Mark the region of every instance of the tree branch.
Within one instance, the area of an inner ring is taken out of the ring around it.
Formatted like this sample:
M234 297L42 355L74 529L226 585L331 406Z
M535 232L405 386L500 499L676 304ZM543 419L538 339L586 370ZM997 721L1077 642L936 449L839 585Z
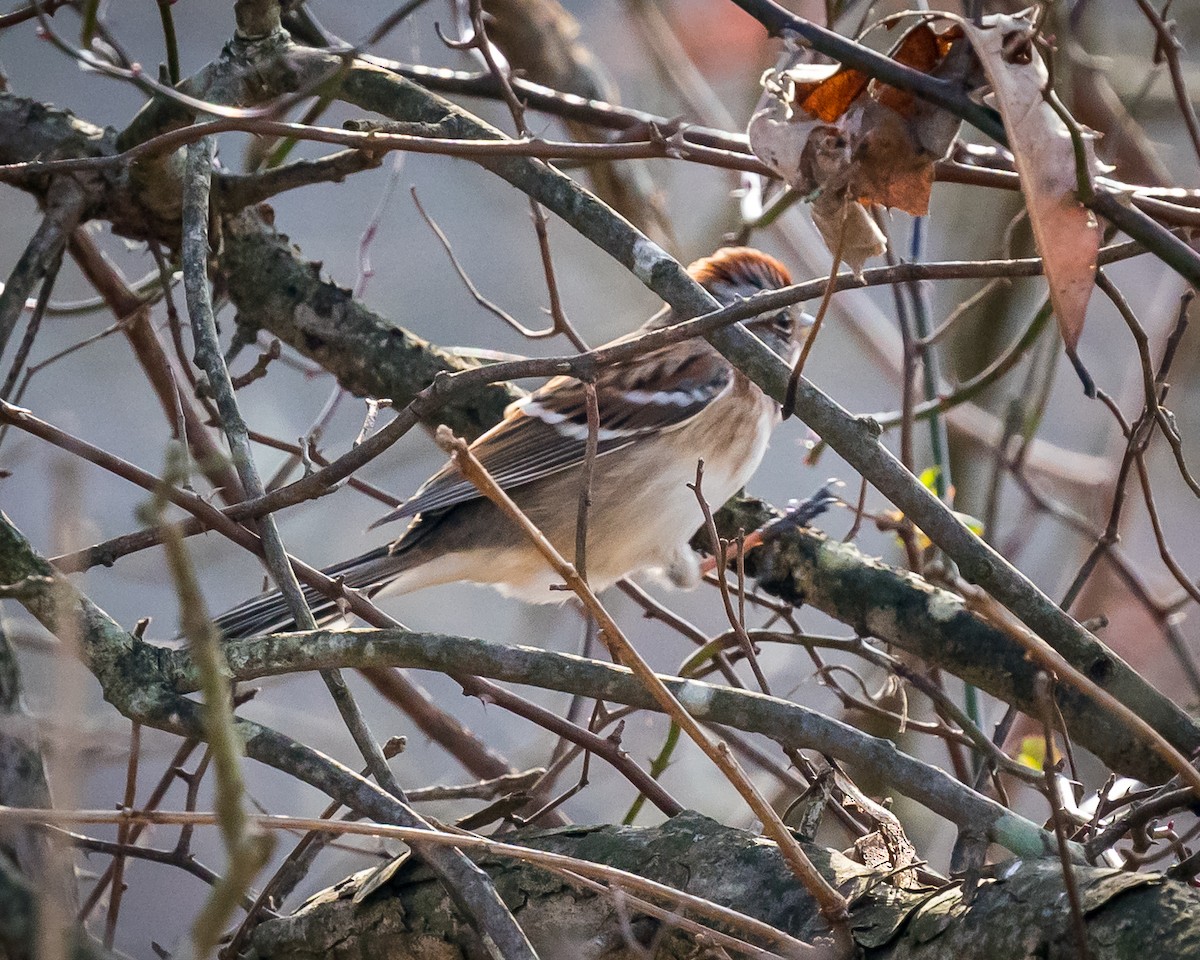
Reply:
M262 496L265 491L254 464L249 439L219 346L207 280L209 199L214 141L207 140L189 146L184 195L184 230L182 246L185 285L192 321L197 363L205 370L241 480L251 496ZM499 958L536 960L536 954L494 889L460 851L416 844L416 849L446 884L449 893L484 938L496 944ZM321 673L354 740L370 766L377 782L395 797L405 824L426 829L429 825L407 805L376 740L371 736L359 709L336 667ZM296 622L312 629L316 624L288 558L272 515L258 521L266 560Z
M214 177L215 200L223 213L229 214L264 201L282 192L318 183L341 183L349 175L380 166L380 161L377 155L367 151L355 149L344 149L317 159L296 161L280 166L249 174L222 172Z
M808 847L825 872L851 894L856 940L867 956L878 959L986 957L990 960L1024 960L1030 956L1075 957L1064 901L1061 868L1056 861L1027 861L971 891L957 883L938 895L896 888L883 871L870 871L836 853ZM517 843L608 865L687 889L690 894L737 907L803 940L817 929L817 911L797 892L777 849L756 842L753 836L690 812L654 828L605 826L518 834ZM258 955L273 960L302 960L317 952L345 949L368 959L419 948L418 933L454 939L453 930L414 925L405 918L438 916L428 884L416 871L403 870L383 890L356 904L348 891L323 897L318 907L260 925L253 942ZM523 922L557 944L571 943L573 960L601 960L615 955L612 944L626 945L632 930L638 947L652 942L657 959L682 960L700 953L694 939L666 922L654 922L633 904L622 910L620 881L611 882L607 896L577 891L567 879L557 882L534 866L518 866L496 855L480 859L502 889L521 897ZM1137 954L1184 960L1200 950L1200 896L1182 884L1166 882L1160 877L1079 866L1076 873L1087 904L1087 924L1092 956L1106 960ZM632 947L618 955L638 956ZM782 944L773 951L787 955Z
M53 577L53 586L21 602L51 632L77 629L84 661L103 687L106 699L129 719L183 736L204 737L199 705L174 693L164 681L158 649L130 635L40 557L5 516L0 513L0 581L14 583L31 576ZM360 814L382 823L396 823L419 829L429 829L425 821L387 792L328 757L266 726L238 717L235 731L245 744L247 755L313 786ZM531 948L520 949L521 940L527 942L484 874L456 849L438 846L427 848L414 841L423 858L445 882L449 894L466 896L481 930L504 939L507 958L537 958ZM504 933L514 929L515 941Z
M400 666L456 674L466 665L482 676L623 703L642 709L663 709L627 667L526 647L511 647L476 639L396 630L324 630L229 642L224 650L234 677L245 680L338 664L347 667ZM812 749L869 767L899 791L959 826L975 828L1020 856L1046 856L1056 848L1053 836L1019 815L978 794L944 772L900 752L890 740L874 737L803 706L753 692L671 677L659 677L678 701L702 721L762 734L790 748ZM181 693L195 688L197 677L186 651L163 651L159 660Z
M12 270L0 293L0 355L2 355L23 311L26 302L35 287L47 274L51 267L61 256L68 238L83 215L87 200L86 194L70 176L57 179L53 182L46 195L46 212L39 226Z
M34 721L25 713L18 662L4 626L0 622L0 805L53 808L52 801ZM43 894L47 892L72 916L78 909L78 891L72 863L57 854L49 837L39 832L23 831L14 836L0 838L0 857L8 855Z
M957 563L965 578L989 592L1082 672L1132 708L1183 753L1188 754L1200 740L1200 726L1058 606L1016 568L970 530L880 443L878 424L855 417L802 377L794 394L794 411L835 451L907 515L930 539ZM520 158L480 158L477 162L545 205L629 270L684 318L705 314L717 308L717 302L689 276L683 267L633 226L553 167ZM362 65L351 71L342 94L354 103L393 118L444 125L455 133L481 139L501 134L456 107L401 78ZM770 396L783 403L792 372L769 348L738 324L708 332L707 339ZM1138 765L1144 749L1133 739L1134 755L1121 753L1116 766Z
M320 277L319 266L302 261L286 237L272 233L257 217L247 212L228 221L218 265L227 294L237 309L237 322L247 336L260 327L322 365L353 393L391 399L395 407L403 407L441 374L465 370L473 365L443 351L383 318L354 299L350 291ZM522 394L501 383L484 389L439 411L439 421L472 438L500 419L505 407Z

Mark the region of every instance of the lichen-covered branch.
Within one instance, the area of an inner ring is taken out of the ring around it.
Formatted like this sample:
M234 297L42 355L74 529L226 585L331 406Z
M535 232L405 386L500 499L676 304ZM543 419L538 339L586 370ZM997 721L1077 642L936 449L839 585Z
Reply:
M50 631L77 630L84 661L100 683L106 699L124 715L150 727L200 739L204 736L199 704L176 693L164 679L160 657L163 651L129 634L38 555L7 517L0 513L0 583L19 583L32 578L46 578L46 586L22 597L23 606ZM325 755L265 726L238 716L234 729L245 745L246 755L311 785L360 814L380 822L427 829L427 825L405 805L379 787ZM422 848L422 857L444 880L452 898L468 897L467 920L493 936L511 929L514 935L506 938L510 958L535 957L531 949L519 949L524 937L483 873L453 848Z
M269 35L280 29L280 3L276 0L237 0L234 4L238 36L244 38L256 38Z
M47 808L53 807L38 738L37 722L23 708L21 679L16 656L2 623L0 623L0 805ZM19 831L13 836L0 835L0 857L9 856L39 890L52 892L54 899L72 913L78 908L78 893L74 872L69 861L64 861L52 848L52 839L42 832Z
M351 667L401 666L457 674L466 666L477 675L657 710L662 708L641 682L624 667L528 647L512 647L469 638L395 630L322 630L229 642L224 650L234 677L246 679L336 665ZM1054 849L1052 836L1029 821L963 785L944 772L900 752L892 741L867 735L846 724L799 705L765 695L678 678L662 678L675 698L697 719L767 736L791 748L812 749L865 765L898 790L951 822L973 829L1022 856L1040 856ZM160 661L181 692L196 688L196 675L186 653L162 651Z
M1036 712L1035 684L1038 670L1005 632L968 609L960 596L935 586L919 576L863 555L854 545L830 539L817 531L791 528L745 554L745 570L765 592L798 606L807 604L849 625L862 635L880 638L1032 715ZM1055 696L1073 738L1115 770L1150 782L1171 776L1165 763L1113 715L1073 688L1060 683ZM736 536L738 529L757 530L780 516L774 507L756 498L744 497L730 502L716 517L724 536ZM1200 747L1200 736L1189 749Z
M959 960L963 957L1020 960L1033 956L1074 957L1060 864L1049 860L1026 861L1000 879L984 881L970 898L957 883L939 892L901 890L879 874L836 853L808 845L807 850L825 874L851 897L851 926L858 946L874 960ZM613 866L737 909L805 941L821 930L815 904L796 886L777 849L744 831L726 827L696 813L685 813L658 827L575 827L517 834L519 844ZM462 944L459 927L445 918L441 893L419 870L405 867L359 904L351 900L358 886L354 881L323 893L294 915L266 922L257 929L251 946L261 960L305 960L337 951L370 960L393 956L440 957ZM681 960L702 955L694 938L605 894L582 891L560 876L491 855L480 859L538 947L550 955L582 960L625 960L639 955L638 947L654 942L659 960ZM1200 951L1200 893L1163 877L1080 866L1077 875L1085 906L1091 960L1122 960L1143 955L1182 960Z
M214 200L223 212L228 214L264 201L282 192L318 183L343 182L347 176L379 166L379 157L369 152L352 149L344 149L317 159L301 160L254 173L241 174L226 171L214 176Z
M20 873L4 852L0 851L0 954L8 960L33 960L44 956L40 912L43 905L39 889ZM66 949L65 956L71 960L119 960L119 955L109 951L93 940L80 927L72 926L63 931Z
M245 337L262 328L332 372L343 386L355 393L390 398L396 407L406 405L439 374L465 369L471 364L434 346L365 307L349 291L320 276L320 265L304 262L285 237L271 231L254 215L246 212L228 222L218 266L224 289L237 310L237 320ZM437 422L449 424L458 434L474 437L500 419L504 408L521 394L501 383L455 401L438 411Z

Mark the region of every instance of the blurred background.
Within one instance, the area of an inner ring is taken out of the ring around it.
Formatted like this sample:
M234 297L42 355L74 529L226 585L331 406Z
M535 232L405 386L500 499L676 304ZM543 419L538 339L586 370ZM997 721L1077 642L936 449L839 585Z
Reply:
M526 198L468 161L395 153L378 169L274 198L275 225L340 285L358 290L369 307L435 344L531 355L569 352L565 340L529 342L476 305L412 202L410 187L449 237L462 264L482 292L532 328L545 325L546 292ZM996 444L1012 402L1049 392L1026 472L1038 489L1102 529L1123 444L1111 413L1086 397L1058 348L1038 351L949 423L957 509L994 520L986 536L1054 598L1063 594L1093 543L1031 505L1011 478L1002 479L990 507ZM656 5L714 99L702 118L664 75L639 0L565 3L629 106L742 130L759 95L758 79L779 53L757 24L729 3L701 0ZM1182 126L1164 67L1153 66L1154 36L1134 4L1093 1L1060 23L1060 89L1086 123L1096 95L1083 67L1097 69L1139 124L1171 185L1200 187L1200 165ZM52 641L9 601L4 621L18 648L30 711L82 752L81 762L61 750L48 761L55 791L85 807L112 808L123 792L129 724L104 703L87 672L57 656ZM144 492L13 430L0 443L0 505L39 550L50 555L137 529ZM170 431L123 338L109 335L47 366L33 377L21 403L37 415L157 473ZM1161 610L1152 616L1103 564L1073 609L1078 618L1107 617L1101 637L1173 697L1190 708L1198 697L1188 675L1200 638L1191 607L1168 610L1176 649L1167 644L1164 612L1181 591L1161 560L1144 505L1131 495L1121 530L1121 547ZM900 406L899 343L891 290L839 294L805 373L851 412L882 413ZM382 603L411 628L577 652L585 622L574 606L531 607L472 586L448 586ZM145 99L134 87L88 72L41 40L33 22L0 33L0 66L13 93L71 109L94 124L124 127ZM549 225L566 313L590 345L632 330L660 306L635 280L559 222ZM711 253L739 224L741 178L734 173L667 160L647 163L682 259ZM1021 198L1001 191L942 184L935 187L922 256L930 260L997 257ZM1046 294L1041 279L1017 281L987 294L941 344L942 375L950 386L976 374L1021 333ZM167 642L177 633L177 604L159 551L150 549L76 578L82 589L126 627L152 616L148 637ZM382 542L389 531L363 532L384 509L349 488L278 515L290 552L320 567ZM150 940L182 935L204 890L198 880L166 867L132 861L117 948L148 957ZM243 410L254 429L291 442L307 433L330 401L333 379L301 361L272 363L267 376L240 391ZM319 678L304 676L269 682L243 711L357 768L359 760ZM853 502L859 478L831 452L808 464L812 435L795 419L782 425L748 491L781 505L837 477ZM1140 410L1141 382L1131 335L1105 298L1094 296L1079 353L1097 382L1132 419ZM555 740L537 727L469 698L443 676L418 675L437 700L520 768L546 765ZM392 765L404 787L473 779L356 676L349 677L379 738L407 734L409 746ZM1148 451L1154 491L1174 558L1185 571L1200 571L1200 512L1160 438ZM1147 329L1156 357L1176 319L1183 283L1163 265L1144 256L1109 270ZM212 533L187 540L212 614L258 591L265 575L257 560ZM751 822L736 794L697 752L682 745L662 781L684 803L727 823ZM434 0L389 35L374 52L405 62L479 69L438 40L433 24L454 22L448 7ZM232 6L183 0L173 6L185 76L216 56L233 31ZM783 259L798 280L828 274L831 259L799 205L750 241ZM364 471L364 478L404 498L444 460L429 436L416 431ZM605 599L638 647L659 670L673 673L694 648L614 590ZM796 648L770 647L760 659L776 693L839 716L845 713ZM108 26L149 70L165 56L154 5L111 0L102 5ZM562 811L580 824L620 820L634 797L630 785L595 763L590 783ZM246 764L250 792L264 810L313 817L328 800L277 772ZM1194 329L1176 360L1169 402L1195 462L1200 392ZM35 365L113 324L106 308L48 316L29 360ZM0 189L0 276L9 272L40 220L33 201L14 189ZM395 5L365 0L354 4L312 2L327 29L352 41L367 34ZM708 634L726 627L719 596L710 586L685 594L648 583L654 595ZM954 834L898 797L900 815L923 858L943 868ZM347 451L362 425L365 404L346 395L324 428L320 448L330 458ZM659 716L637 714L625 726L624 747L639 762L658 753L667 727ZM131 281L155 271L148 251L97 228L94 238ZM322 856L304 888L313 891L365 863L360 854L340 849ZM144 732L142 794L178 746L164 733ZM937 324L982 284L956 281L927 287ZM902 566L906 558L894 538L867 523L856 541L863 551ZM55 290L55 301L88 301L94 294L68 258ZM1185 48L1200 38L1200 10L1184 3L1173 10ZM898 256L911 255L912 217L895 213L888 224ZM229 134L219 143L222 164L241 170L249 138ZM513 128L502 104L471 99L463 104L506 131ZM219 870L222 856L215 831L198 833L195 854ZM847 635L849 630L807 609L798 618L810 632ZM840 539L851 527L851 512L834 509L819 524ZM944 747L905 735L903 745L944 766ZM286 455L260 446L259 470L270 478ZM535 134L565 138L557 121L530 113ZM64 8L54 18L61 34L78 37L78 15ZM565 712L569 697L522 689L534 701ZM1034 251L1026 224L1011 232L1014 256ZM1103 140L1099 152L1131 181L1145 172L1128 168ZM930 466L927 429L917 429L916 468ZM1017 792L1016 805L1040 820L1045 803ZM866 11L857 3L836 26L853 33ZM791 3L796 12L824 22L824 3ZM335 106L322 121L332 127L360 113ZM463 808L433 804L426 812L453 820ZM1002 710L984 700L983 723L989 731ZM867 22L909 4L876 3ZM364 257L360 239L375 217L379 224ZM1200 89L1200 75L1184 58L1190 89ZM301 144L296 156L321 156L325 148ZM245 351L233 372L245 372L257 351ZM229 307L219 316L226 336L234 328ZM82 865L98 872L108 861L96 856ZM654 823L659 814L647 806L638 823ZM888 507L872 490L868 509Z

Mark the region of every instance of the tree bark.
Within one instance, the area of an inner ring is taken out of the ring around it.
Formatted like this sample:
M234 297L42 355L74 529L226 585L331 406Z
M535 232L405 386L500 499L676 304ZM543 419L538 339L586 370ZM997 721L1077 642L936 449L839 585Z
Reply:
M852 933L864 956L877 960L956 960L967 957L1007 960L1077 958L1060 862L1054 860L1009 861L998 876L982 879L969 903L958 881L939 889L903 890L891 884L889 877L823 848L805 845L817 866L852 900ZM727 827L696 813L687 811L658 827L572 827L516 834L522 844L617 867L732 907L808 942L826 932L814 903L796 883L775 846L750 833ZM305 960L327 958L440 960L474 955L471 929L458 917L427 869L404 863L386 883L355 904L353 898L374 871L356 875L314 896L292 916L264 922L256 931L250 955L261 960ZM713 949L628 905L622 910L611 897L580 891L545 871L488 856L479 859L544 960L630 960L651 956L661 960L719 956ZM1155 874L1135 874L1091 867L1075 867L1093 960L1122 960L1144 956L1183 960L1200 954L1200 892Z

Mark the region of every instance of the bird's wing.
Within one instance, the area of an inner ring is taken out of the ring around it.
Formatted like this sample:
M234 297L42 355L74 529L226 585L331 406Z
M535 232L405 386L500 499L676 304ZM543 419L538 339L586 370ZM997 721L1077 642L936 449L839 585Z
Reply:
M702 340L684 346L679 344L661 348L631 362L602 369L595 382L600 426L597 433L598 456L608 455L653 434L681 427L732 386L734 373L728 363ZM503 421L472 443L471 450L503 489L512 489L584 462L589 428L585 387L573 378L558 377L508 408ZM478 498L481 494L449 462L400 507L371 526L443 509Z

